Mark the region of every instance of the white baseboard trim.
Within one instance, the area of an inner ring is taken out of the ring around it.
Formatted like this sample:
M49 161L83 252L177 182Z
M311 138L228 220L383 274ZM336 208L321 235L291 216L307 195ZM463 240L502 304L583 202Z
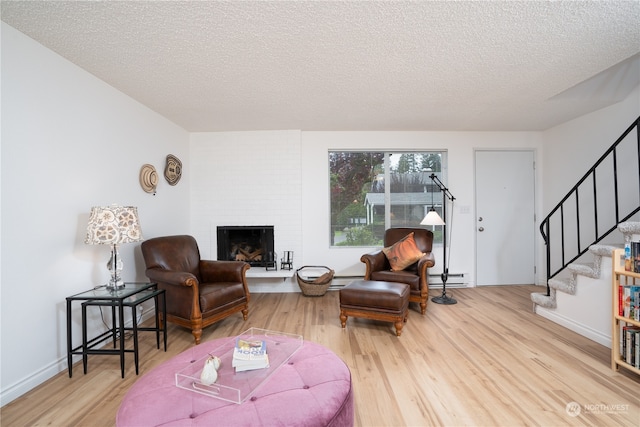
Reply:
M579 323L574 320L559 314L549 309L539 306L535 306L535 313L549 320L562 326L606 347L611 348L611 336L603 334L603 333L594 329Z
M67 355L44 367L4 389L0 393L0 406L4 406L19 397L56 375L62 371L67 369Z
M0 391L0 408L23 395L61 372L68 372L66 349L65 351L65 355L62 357L38 370ZM153 306L145 309L142 315L140 323L141 323L154 316L155 310ZM80 355L74 355L72 361L75 364L82 359ZM82 370L80 365L80 370L76 369L74 372L75 375L83 375ZM126 326L131 327L131 320L127 320ZM66 337L64 349L66 348Z

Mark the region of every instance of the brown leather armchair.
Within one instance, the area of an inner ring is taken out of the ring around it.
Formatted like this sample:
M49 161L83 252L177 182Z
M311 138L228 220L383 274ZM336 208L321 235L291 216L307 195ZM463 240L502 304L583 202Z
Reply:
M250 267L248 263L237 261L215 261L201 260L196 240L192 236L180 235L154 238L144 241L141 247L146 266L146 276L152 281L157 283L159 288L165 290L166 300L167 321L190 328L197 344L201 341L202 329L241 310L244 320L247 320L250 295L246 281L246 272Z
M366 266L365 280L407 283L410 288L410 302L416 302L420 304L421 314L425 315L428 296L428 268L435 266L435 259L432 253L433 233L428 230L420 228L391 228L386 230L383 241L384 247L388 247L402 239L413 231L416 245L425 255L415 263L401 271L393 271L385 254L380 250L363 255L360 259Z

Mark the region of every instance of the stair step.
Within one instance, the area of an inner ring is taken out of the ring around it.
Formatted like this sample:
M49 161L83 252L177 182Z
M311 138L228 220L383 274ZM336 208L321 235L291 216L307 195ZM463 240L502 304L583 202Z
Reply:
M567 266L565 271L570 273L570 277L559 278L557 277L548 280L550 292L549 296L543 293L532 293L531 298L534 304L547 308L556 308L556 292L559 291L572 295L576 295L577 275L580 275L598 280L601 276L601 267L602 257L611 257L613 250L623 248L625 244L608 244L600 243L589 246L589 251L593 256L594 263L572 263ZM629 242L633 235L640 235L640 222L632 222L630 221L618 224L617 228L624 236L625 242Z
M539 305L539 306L547 308L552 309L557 307L555 296L555 290L551 289L551 295L549 296L543 293L531 293L531 299L534 305L534 312L535 310L535 305Z
M632 235L636 234L640 234L640 222L624 222L619 224L618 225L618 229L624 236L625 234L625 241L629 241L627 240L630 239Z
M576 263L572 263L567 266L567 270L574 274L578 274L595 279L598 279L600 276L600 270L599 266L594 263L582 264Z
M572 295L575 294L575 281L568 278L561 279L555 278L551 278L548 282L550 288L556 290Z
M589 251L596 255L608 257L612 257L612 252L616 249L624 248L624 244L596 244L590 246Z

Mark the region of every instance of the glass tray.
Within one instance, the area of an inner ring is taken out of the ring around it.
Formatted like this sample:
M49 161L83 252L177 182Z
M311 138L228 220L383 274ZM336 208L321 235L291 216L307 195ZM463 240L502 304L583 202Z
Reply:
M221 361L217 381L209 386L201 383L200 376L208 355L198 360L176 373L176 386L187 390L223 400L239 404L243 402L253 394L257 388L267 380L297 351L303 346L303 336L255 328L251 328L234 338L230 338L219 346L210 350L209 354L219 357ZM266 341L266 347L270 366L266 368L240 372L236 373L232 365L233 350L235 346L236 338L249 339L261 339Z

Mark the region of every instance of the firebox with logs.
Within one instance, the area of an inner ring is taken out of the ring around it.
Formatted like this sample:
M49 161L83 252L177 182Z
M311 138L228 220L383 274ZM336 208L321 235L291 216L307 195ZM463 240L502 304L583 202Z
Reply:
M256 250L249 246L243 247L236 246L235 248L232 248L232 253L236 253L235 254L234 260L239 261L243 261L251 263L252 262L262 262L262 257L263 251L261 248Z
M277 262L274 250L274 226L219 226L217 229L218 260L230 260L243 261L248 263L252 266L271 268L276 268Z

